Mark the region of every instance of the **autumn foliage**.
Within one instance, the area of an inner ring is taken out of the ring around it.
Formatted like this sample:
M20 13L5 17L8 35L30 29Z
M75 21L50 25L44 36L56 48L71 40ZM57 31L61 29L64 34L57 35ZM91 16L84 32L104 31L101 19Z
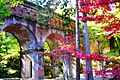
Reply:
M114 11L114 9L119 9L120 7L120 0L81 0L79 3L80 7L79 8L79 12L87 14L89 16L79 16L80 20L85 21L92 21L96 23L97 24L101 23L104 24L100 27L103 28L104 31L110 35L106 36L106 39L110 39L112 38L114 34L118 34L120 31L120 18L114 14L110 12ZM119 73L120 69L120 65L118 64L117 64L112 67L107 68L103 70L94 70L95 74L98 76L100 76L104 78L108 76L114 78L115 80L119 80L120 79L120 75ZM96 56L99 58L101 56L97 56L97 54L93 55ZM110 61L112 60L107 60ZM94 60L94 57L93 58Z
M112 35L120 32L120 24L119 26L120 22L120 18L115 16L115 15L111 13L109 13L113 11L113 9L118 9L120 6L120 0L83 0L79 2L80 7L79 8L79 12L85 13L89 15L85 17L81 16L79 16L80 19L84 21L94 21L96 24L101 23L105 24L106 25L101 27L104 29L108 34L111 34L105 38L109 39L113 37Z

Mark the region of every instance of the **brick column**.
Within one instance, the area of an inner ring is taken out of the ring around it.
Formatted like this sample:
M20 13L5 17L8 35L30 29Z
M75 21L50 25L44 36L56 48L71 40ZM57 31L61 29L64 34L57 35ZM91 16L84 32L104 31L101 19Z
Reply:
M39 78L40 79L44 79L44 55L43 54L39 54L38 58L39 62L38 74Z
M34 79L38 79L38 66L39 68L38 61L38 53L33 51L32 54L32 78Z
M63 60L63 76L64 80L73 80L72 65L72 61L70 60L71 56L69 56L66 54L65 53Z
M32 78L35 79L39 79L37 80L41 79L44 79L44 58L43 54L40 54L43 52L39 51L34 51L32 54L32 60L33 58L32 63Z
M28 79L32 78L34 80L44 79L44 65L43 67L44 63L44 58L43 54L40 54L43 52L39 51L32 50L30 51L22 51L21 54L21 78L24 79Z
M32 69L31 71L32 65L31 67L32 63L31 54L28 54L27 51L23 51L25 52L20 52L22 53L21 56L21 78L25 79L26 78L31 78L32 76Z

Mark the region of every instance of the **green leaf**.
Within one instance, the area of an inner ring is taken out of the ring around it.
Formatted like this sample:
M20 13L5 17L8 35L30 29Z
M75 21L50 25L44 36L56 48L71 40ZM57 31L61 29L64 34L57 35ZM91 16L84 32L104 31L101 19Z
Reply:
M4 26L4 24L5 23L0 21L0 28L3 24Z

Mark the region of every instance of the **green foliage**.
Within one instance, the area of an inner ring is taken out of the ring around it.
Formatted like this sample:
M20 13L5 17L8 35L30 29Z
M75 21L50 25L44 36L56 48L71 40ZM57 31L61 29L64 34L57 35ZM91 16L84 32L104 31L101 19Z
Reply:
M53 17L53 12L54 12L53 9L50 8L50 5L54 2L54 0L49 0L46 2L44 0L41 0L39 1L39 0L36 0L36 3L37 4L36 7L39 10L41 11L38 13L37 20L39 24L42 24L42 25L47 25L47 22ZM45 4L44 3L45 3ZM44 4L44 5L43 4Z
M23 4L25 0L11 0L13 1L9 0L8 1L12 7L13 7L19 4Z
M11 12L10 13L10 8L5 4L10 3L11 7L13 7L19 4L21 4L25 1L23 0L16 0L18 1L14 0L10 1L12 0L0 0L0 26L2 26L4 24L2 20L4 17L9 16L10 16Z
M111 51L107 53L102 54L107 56L110 57L114 57L112 56L118 57L119 56L118 52L115 52Z
M44 48L46 51L44 52L50 52L51 49L50 48L49 44L46 42L45 41Z
M93 41L97 40L95 41L100 40L104 40L106 38L104 38L106 34L105 34L104 30L100 27L100 25L95 24L91 22L88 22L88 27L89 25L88 29L89 33L89 37L91 41Z
M19 45L16 39L14 39L16 38L12 36L8 36L8 33L3 32L1 33L0 34L0 78L9 78L20 77L20 54L17 52L20 51Z
M6 6L6 1L0 1L0 26L3 25L2 18L3 18L10 15L10 11L8 10L10 10L8 6Z
M53 0L46 0L48 1L44 0L36 0L36 4L40 6L39 8L37 5L37 9L40 10L40 14L39 12L37 19L38 17L38 21L39 23L45 25L43 24L47 24L47 21L54 17L56 15L54 15L56 10L60 8L62 12L62 14L56 16L59 17L64 21L63 24L64 26L70 24L71 21L74 21L72 20L71 19L71 15L72 17L75 16L75 9L72 7L67 7L71 5L67 4L70 3L68 0L59 1Z
M44 10L39 11L41 12L39 13L38 14L37 19L38 23L43 25L47 25L47 23L53 16L53 12L52 14L53 10L49 8L45 9L47 8L42 8L47 10L44 11Z
M50 65L51 67L51 60L49 56L44 56L45 60L45 76L48 78L50 78L51 72L52 71ZM50 52L50 48L48 43L47 42L44 44L44 48L46 51L44 52Z
M58 17L61 17L64 21L63 25L67 25L71 23L70 22L74 21L71 19L71 16L75 16L75 9L71 7L72 8L60 8L63 9L62 13L63 14Z
M75 8L72 6L70 5L74 3L72 3L68 0L64 0L63 3L64 4L58 5L60 6L56 8L56 10L60 8L62 12L63 13L58 16L64 21L63 24L64 25L66 25L71 24L69 23L73 21L73 17L75 17Z

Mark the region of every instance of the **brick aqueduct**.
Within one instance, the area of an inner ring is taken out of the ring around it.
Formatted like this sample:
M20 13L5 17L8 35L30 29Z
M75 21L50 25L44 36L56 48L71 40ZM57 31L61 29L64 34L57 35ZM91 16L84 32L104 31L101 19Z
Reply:
M39 24L37 21L37 14L41 12L39 11L35 8L35 4L29 3L30 2L26 2L23 4L19 5L15 7L12 7L10 8L12 13L9 17L4 18L3 21L6 23L1 27L0 28L0 32L3 31L9 32L10 33L14 35L17 39L20 45L21 63L21 78L31 78L35 79L35 78L39 79L39 78L43 79L44 77L44 65L43 67L44 61L44 56L41 54L38 53L44 52L44 44L48 38L49 35L54 34L59 34L63 36L68 32L66 31L73 31L73 33L75 29L75 25L74 21L72 22L67 26L63 26L63 20L59 18L52 16L53 18L49 20L47 24L43 25L44 24ZM32 71L31 69L32 67Z

